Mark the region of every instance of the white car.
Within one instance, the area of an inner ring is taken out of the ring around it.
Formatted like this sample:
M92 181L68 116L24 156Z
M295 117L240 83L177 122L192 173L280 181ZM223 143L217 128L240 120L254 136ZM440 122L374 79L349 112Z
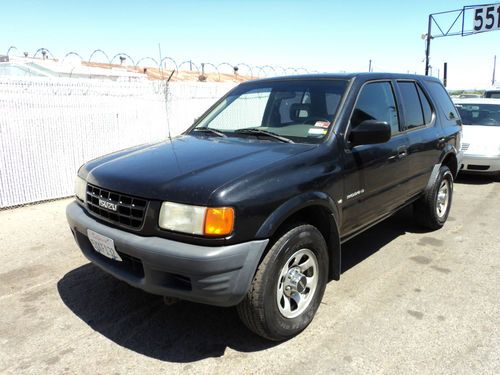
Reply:
M500 97L500 89L492 89L490 90L486 90L484 94L485 99L486 98L499 99Z
M478 98L469 99L454 99L455 105L459 112L463 123L462 143L461 148L463 155L461 171L496 175L500 176L500 100L496 99Z

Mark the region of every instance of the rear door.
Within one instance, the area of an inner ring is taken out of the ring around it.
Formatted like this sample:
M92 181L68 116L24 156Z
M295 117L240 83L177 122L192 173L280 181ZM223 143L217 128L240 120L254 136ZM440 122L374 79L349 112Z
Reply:
M438 81L434 79L427 79L423 82L435 106L440 108L437 111L436 122L438 123L436 126L441 134L439 141L438 147L442 152L447 149L452 150L457 153L460 149L462 125L460 117L457 110L443 85ZM440 158L434 162L438 163Z
M428 182L433 168L439 159L443 145L440 143L441 133L440 129L436 124L436 111L424 90L418 82L413 80L398 80L396 86L402 106L402 128L407 134L409 144L408 153L409 175L407 199L409 199L423 190Z
M404 191L409 169L407 156L408 148L408 140L400 125L400 117L392 81L374 81L366 83L360 90L351 116L346 134L344 191L343 204L343 217L342 234L345 236L378 219L400 205L406 195ZM349 131L365 120L372 119L389 122L391 128L391 138L387 143L350 147L348 139Z

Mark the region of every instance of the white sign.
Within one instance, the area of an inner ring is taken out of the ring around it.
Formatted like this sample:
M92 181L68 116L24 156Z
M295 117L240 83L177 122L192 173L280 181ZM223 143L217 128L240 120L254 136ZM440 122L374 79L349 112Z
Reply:
M484 5L474 8L474 19L473 32L475 33L496 30L500 29L500 3L495 4Z

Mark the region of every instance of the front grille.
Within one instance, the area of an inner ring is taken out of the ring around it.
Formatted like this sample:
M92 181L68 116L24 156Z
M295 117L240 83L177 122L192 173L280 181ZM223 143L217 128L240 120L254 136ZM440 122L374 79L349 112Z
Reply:
M461 147L461 151L467 151L470 145L469 143L462 143Z
M86 202L87 206L90 211L107 221L120 225L136 229L140 228L144 220L147 204L146 200L107 190L89 184L87 185ZM99 200L108 203L108 208L103 207L99 204ZM116 207L116 210L111 209Z

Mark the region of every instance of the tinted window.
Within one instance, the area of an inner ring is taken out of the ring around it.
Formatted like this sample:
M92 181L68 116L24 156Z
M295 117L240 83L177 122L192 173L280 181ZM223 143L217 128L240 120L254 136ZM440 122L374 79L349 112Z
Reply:
M406 128L410 129L416 127L424 125L424 121L422 109L419 96L417 90L417 88L413 82L398 82L398 86L400 90L402 97L403 104L406 123Z
M399 123L395 100L391 84L388 82L376 82L365 85L360 93L354 110L351 119L351 127L354 128L362 122L366 120L375 120L387 122L391 127L392 134L399 132Z
M428 124L431 122L432 118L432 109L430 104L426 96L423 92L421 88L417 85L417 89L418 91L424 117L425 123Z
M439 82L431 81L427 81L426 83L432 97L446 117L450 120L454 120L459 118L456 109L447 92L443 86Z

